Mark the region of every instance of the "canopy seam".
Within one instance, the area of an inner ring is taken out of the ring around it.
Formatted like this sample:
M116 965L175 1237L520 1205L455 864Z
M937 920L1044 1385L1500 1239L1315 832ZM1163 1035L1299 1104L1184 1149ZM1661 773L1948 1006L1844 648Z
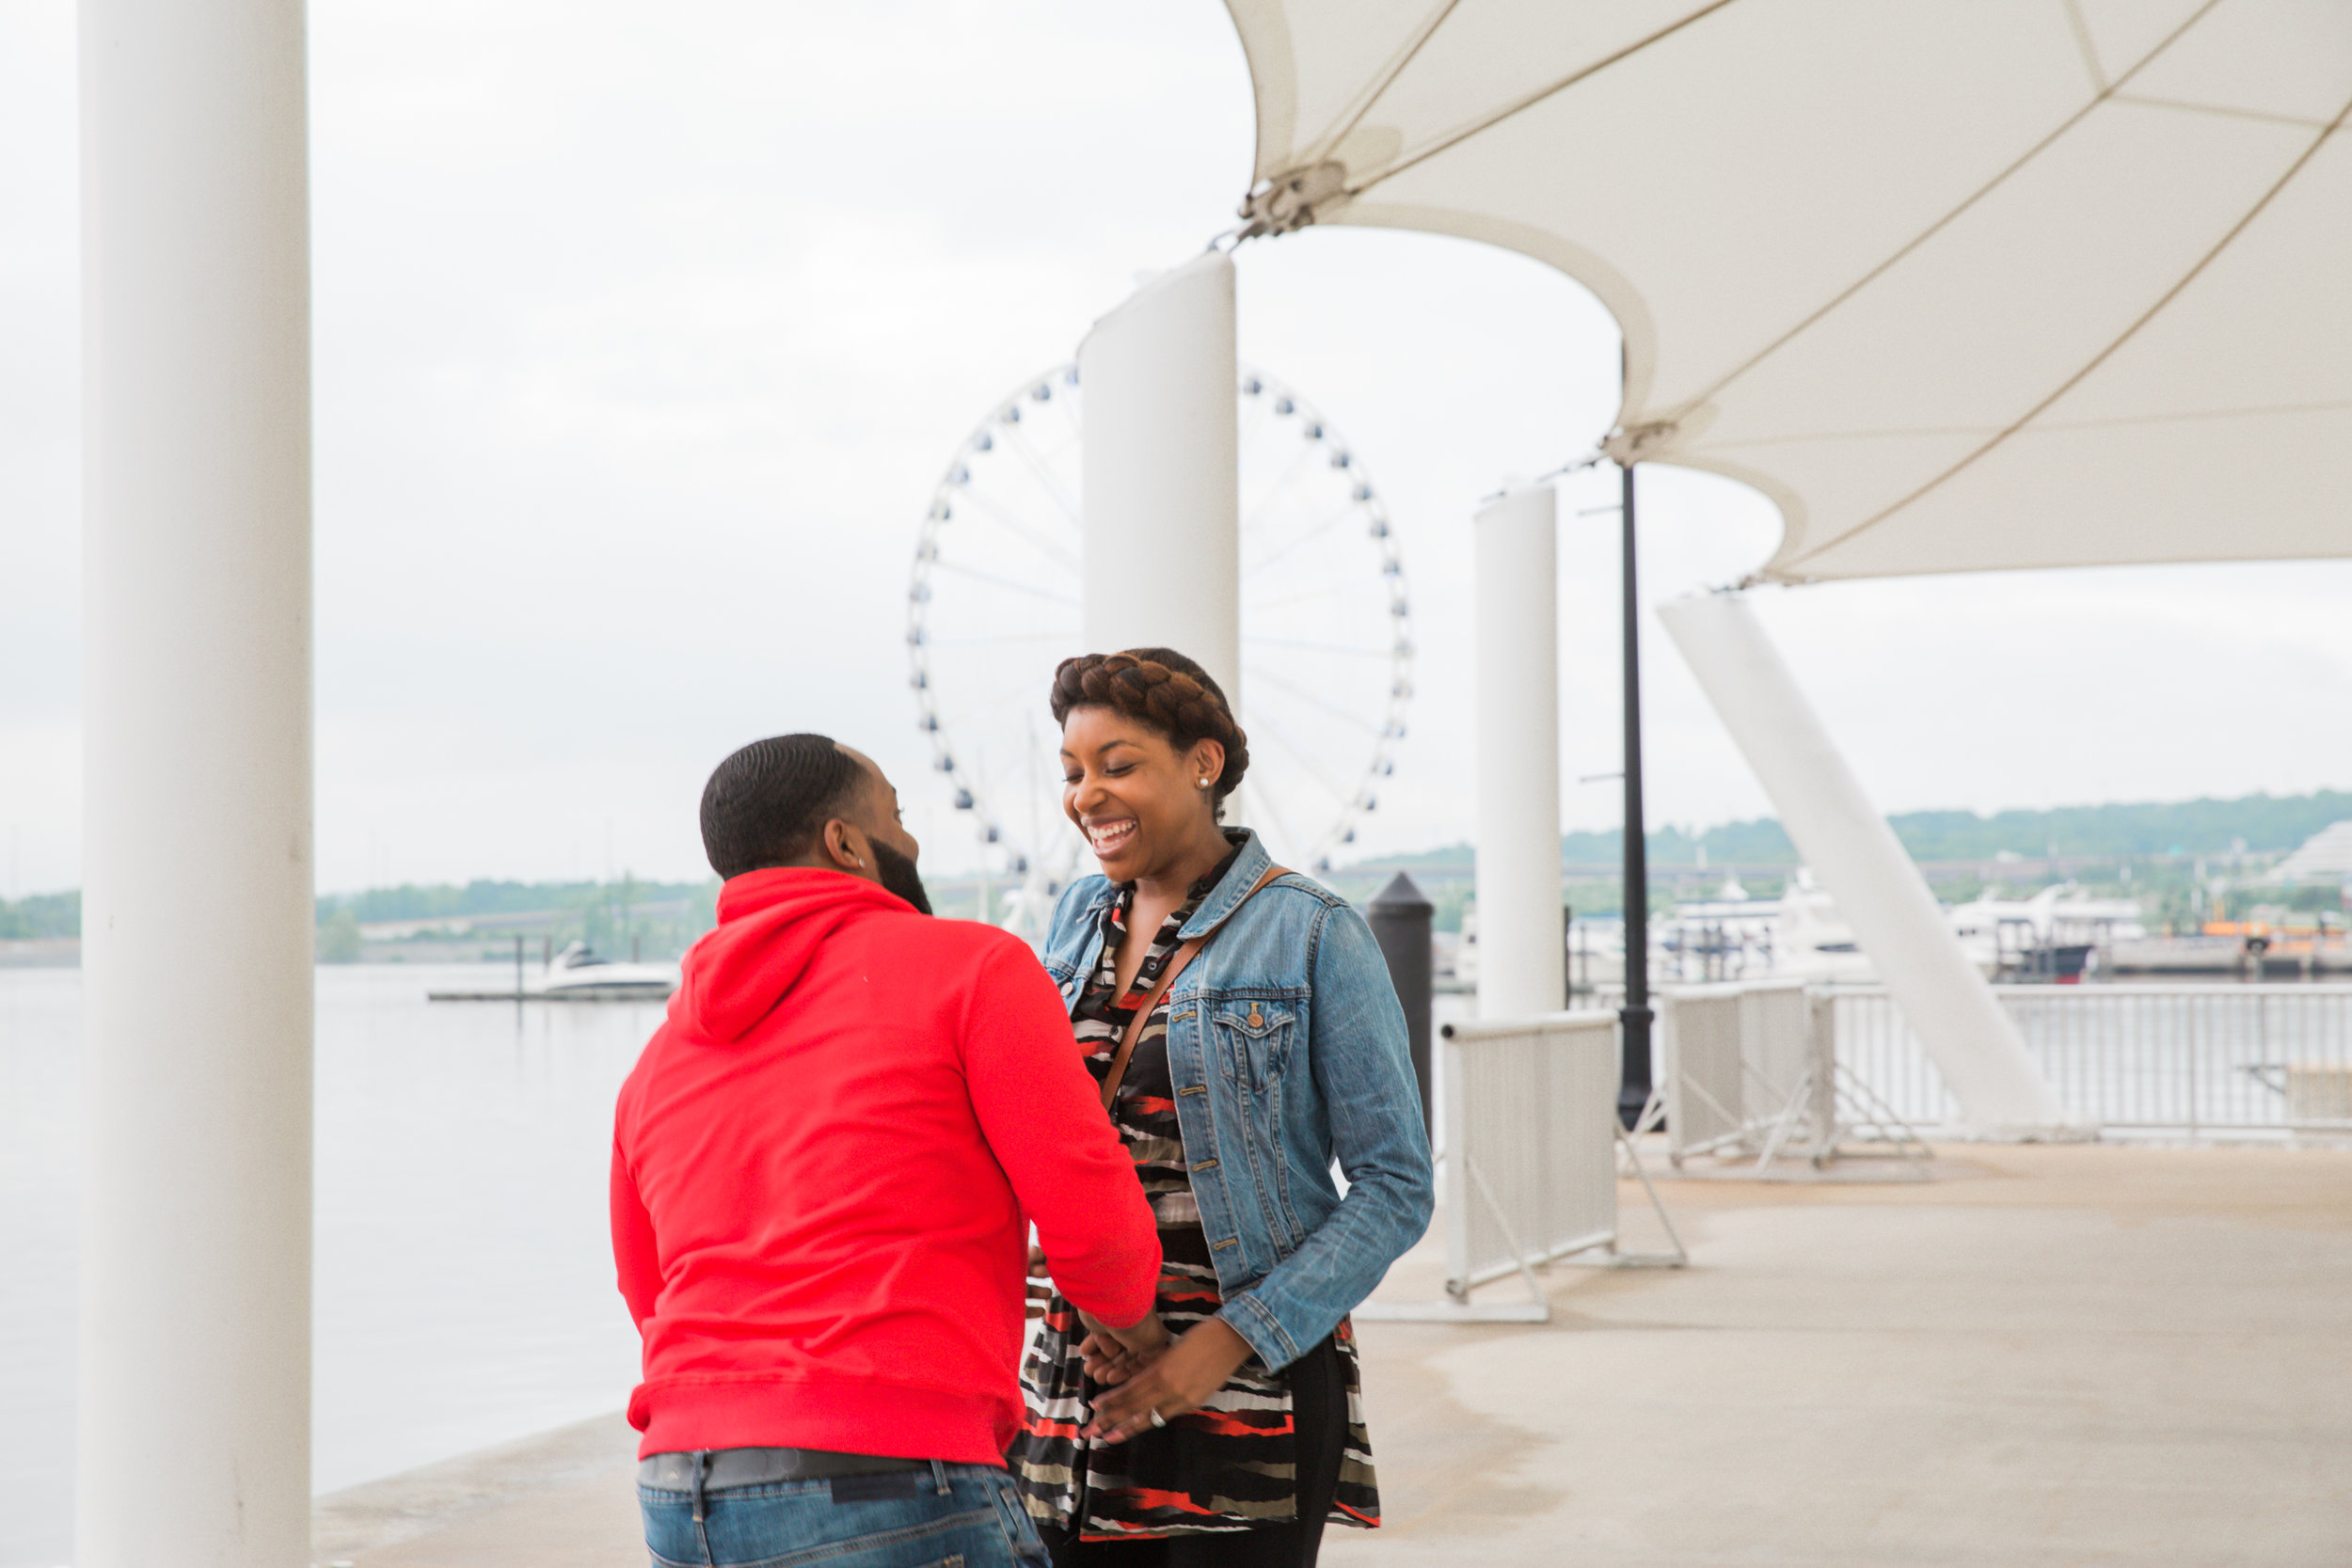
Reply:
M2326 130L2330 122L2320 118L2281 114L2133 94L2117 93L2113 100L2118 103L2181 112L2250 120L2262 123L2289 125L2307 130Z
M1340 124L1311 144L1310 151L1293 160L1300 165L1312 164L1328 157L1345 137L1354 131L1459 5L1459 0L1444 0L1423 24L1420 31L1364 91L1361 103Z
M2175 423L2304 413L2318 413L2352 408L2352 400L2330 400L2315 402L2043 422L2033 433L2055 433L2116 428L2133 428ZM1847 440L1896 439L1963 436L1985 436L2001 434L2004 427L1993 423L1955 426L1818 431L1710 443L1702 450L1709 452L1749 451L1785 445Z
M2161 312L2219 258L2289 184L2352 116L2352 101L2348 101L2334 118L2227 232L2183 276L2107 345L2041 401L1983 445L1908 495L1859 524L1791 559L1790 565L1808 561L1892 517L1997 449L2093 372Z
M2062 138L2220 4L2220 0L2209 0L2110 85L2100 89L2073 113L1979 187L1865 274L1690 400L1692 405L1705 404L1816 325L1952 224Z
M1712 0L1694 11L1545 87L1526 95L1477 121L1441 137L1438 142L1384 169L1361 184L1348 187L1343 194L1350 201L1390 179L1469 139L1677 32L1731 4L1734 0Z
M2106 90L2109 86L2102 62L2098 58L2095 42L2081 6L2081 0L2063 0L2063 7L2088 75L2096 90Z

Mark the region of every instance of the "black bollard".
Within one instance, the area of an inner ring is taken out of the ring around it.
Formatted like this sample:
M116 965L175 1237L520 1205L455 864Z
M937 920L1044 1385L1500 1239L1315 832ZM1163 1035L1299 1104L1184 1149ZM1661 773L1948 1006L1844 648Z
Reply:
M1366 907L1367 919L1381 950L1406 1021L1411 1059L1427 1127L1432 1118L1432 906L1406 874L1399 872Z
M1574 963L1573 924L1574 918L1572 906L1563 905L1564 1007L1571 1010L1575 1009L1577 990Z

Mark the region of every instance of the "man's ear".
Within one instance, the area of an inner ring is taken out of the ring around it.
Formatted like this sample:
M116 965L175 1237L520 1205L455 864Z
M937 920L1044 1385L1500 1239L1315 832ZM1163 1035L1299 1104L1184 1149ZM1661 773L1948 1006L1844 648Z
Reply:
M872 879L878 873L866 835L852 824L841 818L832 818L826 823L822 834L822 846L825 857L835 868Z

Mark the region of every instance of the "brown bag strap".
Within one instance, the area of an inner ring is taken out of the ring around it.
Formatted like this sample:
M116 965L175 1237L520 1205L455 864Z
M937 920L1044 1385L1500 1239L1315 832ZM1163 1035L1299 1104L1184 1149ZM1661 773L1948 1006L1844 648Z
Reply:
M1133 1053L1148 1022L1183 970L1247 900L1273 880L1288 873L1285 867L1272 864L1242 897L1215 929L1181 943L1144 1002L1131 1018L1116 1054L1101 1086L1101 1100L1105 1110L1110 1110Z

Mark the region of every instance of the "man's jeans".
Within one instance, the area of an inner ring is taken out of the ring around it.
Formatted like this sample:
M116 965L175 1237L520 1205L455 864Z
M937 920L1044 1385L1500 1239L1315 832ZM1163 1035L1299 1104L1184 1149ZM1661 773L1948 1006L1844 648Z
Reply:
M704 1493L699 1521L691 1492L638 1487L647 1543L656 1568L1046 1568L1049 1558L1007 1470L978 1465L935 1464L930 1471L905 1471L723 1489Z

